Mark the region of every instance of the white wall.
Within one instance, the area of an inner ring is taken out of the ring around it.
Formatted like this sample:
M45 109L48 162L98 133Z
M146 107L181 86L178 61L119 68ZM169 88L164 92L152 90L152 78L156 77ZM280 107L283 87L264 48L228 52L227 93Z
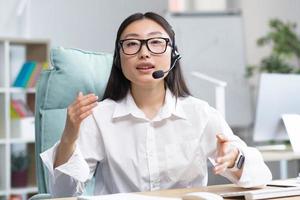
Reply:
M11 36L15 35L18 30L17 29L18 19L16 16L16 9L18 1L19 0L9 0L11 1L4 0L0 0L0 36Z
M248 64L258 64L263 56L267 56L271 49L266 47L262 48L257 47L256 40L260 37L265 35L269 30L268 21L273 18L278 18L285 21L289 20L298 24L298 28L297 31L300 35L300 0L241 0L241 6L244 18L245 29L246 47L246 56Z
M148 1L146 0L49 0L31 0L30 19L30 27L31 37L46 38L50 38L52 46L62 45L60 46L81 48L87 50L112 52L117 29L120 24L126 17L135 12L153 11L162 14L167 8L167 1L155 0ZM22 34L18 28L18 19L14 14L17 4L21 0L9 0L11 1L0 0L0 36L18 36Z
M91 50L112 51L115 36L117 28L122 20L131 13L139 11L142 12L150 10L157 12L161 14L167 9L168 4L167 0L67 0L31 0L30 23L31 37L50 38L52 42L52 46L62 45L63 46L76 47ZM257 64L268 52L269 48L258 48L256 44L256 40L267 32L268 28L267 24L270 18L278 17L279 19L296 21L300 27L300 0L240 0L238 3L242 10L244 18L245 30L246 58L248 64ZM0 36L16 36L21 35L18 24L23 20L15 15L16 8L20 0L0 0Z

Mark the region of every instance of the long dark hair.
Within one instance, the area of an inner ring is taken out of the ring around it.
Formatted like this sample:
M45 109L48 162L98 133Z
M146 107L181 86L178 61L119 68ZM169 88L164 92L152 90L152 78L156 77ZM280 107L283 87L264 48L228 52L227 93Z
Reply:
M123 99L127 94L130 88L130 82L124 75L121 69L120 54L120 50L119 43L120 37L126 27L130 24L138 20L141 20L146 18L154 21L163 27L168 34L172 41L172 57L177 49L175 42L175 34L172 28L168 22L161 16L152 12L148 12L144 14L140 13L136 13L126 18L121 24L118 30L116 39L115 44L115 49L113 58L113 62L111 72L106 89L104 93L103 100L109 98L116 101ZM172 70L168 74L164 79L165 83L175 97L185 97L191 94L190 93L184 80L181 70L179 61L177 62Z

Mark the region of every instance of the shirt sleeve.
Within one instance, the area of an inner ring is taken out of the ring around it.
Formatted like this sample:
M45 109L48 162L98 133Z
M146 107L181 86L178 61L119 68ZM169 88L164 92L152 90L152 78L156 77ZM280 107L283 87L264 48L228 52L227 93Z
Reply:
M82 122L80 129L80 134L76 144L75 150L67 162L55 168L53 168L57 148L60 142L59 140L53 147L40 154L41 158L49 173L49 190L52 196L54 197L77 196L82 194L86 185L87 181L91 179L94 174L97 167L97 163L103 160L104 156L104 149L101 135L96 123L92 115L91 115Z
M224 134L229 140L231 145L238 148L242 153L245 157L242 174L239 180L230 170L226 170L222 175L237 185L245 188L263 186L272 180L272 175L269 169L264 162L261 153L256 149L252 147L248 147L245 142L241 140L238 136L234 135L232 131L229 126L219 112L212 108L211 109L208 122L205 128L204 140L206 144L206 152L209 159L214 166L214 161L216 157L217 142L216 135L219 134ZM211 145L213 140L214 145Z

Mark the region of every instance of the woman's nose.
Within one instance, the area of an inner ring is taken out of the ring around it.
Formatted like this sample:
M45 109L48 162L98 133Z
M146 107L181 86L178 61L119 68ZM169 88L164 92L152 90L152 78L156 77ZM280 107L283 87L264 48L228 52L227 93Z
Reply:
M142 58L147 58L145 57L149 58L150 56L150 52L146 45L147 44L143 44L141 47L140 51L139 52L139 57Z

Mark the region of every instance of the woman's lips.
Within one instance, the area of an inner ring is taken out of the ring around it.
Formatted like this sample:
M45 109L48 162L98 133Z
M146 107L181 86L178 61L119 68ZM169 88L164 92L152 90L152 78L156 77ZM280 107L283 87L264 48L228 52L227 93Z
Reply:
M152 69L156 68L154 66L150 64L145 64L147 65L139 65L135 68L138 70L142 72L149 72L154 70Z

